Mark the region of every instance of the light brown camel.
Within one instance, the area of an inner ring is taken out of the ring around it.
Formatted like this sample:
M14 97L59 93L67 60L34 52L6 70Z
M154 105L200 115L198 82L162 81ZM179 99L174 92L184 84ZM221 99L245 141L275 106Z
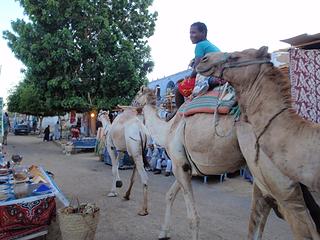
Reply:
M117 116L111 125L107 133L106 146L112 162L112 167L113 181L111 190L108 196L113 197L117 196L116 188L122 187L122 182L120 178L118 168L120 159L124 156L124 152L127 151L128 155L134 160L134 166L130 182L129 187L124 196L124 199L129 200L131 191L134 181L136 170L139 173L143 187L143 200L142 209L137 213L142 216L149 214L148 213L148 201L147 197L148 193L148 177L143 165L146 164L146 160L144 156L144 153L149 136L148 131L138 117L136 109L130 108L125 108L123 112Z
M168 122L160 119L157 114L156 101L156 97L154 92L146 87L142 87L136 96L133 105L142 107L146 126L149 130L153 139L162 146L166 148L168 154L173 164L173 170L176 180L170 188L166 195L166 204L165 219L158 239L170 239L170 222L172 205L179 190L182 189L187 209L187 215L190 222L190 228L192 232L192 240L198 240L199 224L200 220L196 208L192 189L191 180L192 174L209 175L221 174L227 172L233 172L237 170L245 163L240 150L236 136L234 125L234 118L229 115L222 115L215 130L214 123L214 119L212 114L198 114L185 118L177 115ZM215 134L216 129L220 131L231 132L227 136L221 137Z
M252 211L249 224L249 238L260 239L262 231L271 207L277 208L290 225L294 234L295 239L319 239L320 222L319 218L320 214L319 209L306 186L319 191L319 177L320 163L318 156L319 127L302 119L290 109L290 83L287 75L286 77L270 63L270 57L265 46L258 50L250 49L229 54L221 53L205 55L196 70L203 75L221 77L229 82L236 89L236 93L242 114L241 120L237 127L239 143L248 165L255 178L252 205Z
M101 146L102 147L104 148L106 143L106 137L109 130L111 126L111 122L109 116L109 111L100 110L97 117L100 122L101 120L102 126L103 124L102 128L99 128L97 132L97 138L100 142L99 143L98 150Z

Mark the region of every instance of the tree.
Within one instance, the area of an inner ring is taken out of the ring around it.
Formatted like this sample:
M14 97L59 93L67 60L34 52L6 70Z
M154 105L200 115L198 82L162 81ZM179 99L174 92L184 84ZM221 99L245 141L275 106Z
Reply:
M43 117L48 116L62 115L65 113L53 111L47 107L42 95L40 91L37 86L32 83L25 81L21 81L19 85L12 89L8 98L8 102L7 103L9 112L16 112L35 116L40 119L40 135L42 130L42 121Z
M146 39L154 33L157 12L151 13L148 8L154 0L75 0L71 1L59 0L19 0L30 20L29 22L19 19L12 23L13 32L7 31L3 32L4 38L8 40L8 44L18 59L22 61L26 67L26 82L37 87L46 106L52 111L67 111L71 110L86 111L96 108L109 108L119 104L128 104L139 88L147 81L146 74L152 70L153 64L150 57L150 48Z
M30 83L23 81L13 89L11 91L8 98L8 104L7 102L9 112L16 112L25 114L29 115L40 116L53 116L57 114L61 114L60 112L56 112L51 110L46 106L46 102L44 101L41 93L37 86L32 83Z

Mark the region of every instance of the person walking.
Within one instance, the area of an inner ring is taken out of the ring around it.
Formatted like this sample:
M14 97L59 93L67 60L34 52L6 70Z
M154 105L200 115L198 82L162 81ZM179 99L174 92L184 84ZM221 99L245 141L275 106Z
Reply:
M3 116L3 130L4 132L2 144L5 145L7 145L7 139L9 131L11 126L10 127L10 122L9 117L7 112L5 112Z
M43 141L49 141L50 140L49 136L50 138L50 125L49 125L45 128L44 132L44 136Z
M54 127L54 139L56 140L60 140L60 125L58 120Z

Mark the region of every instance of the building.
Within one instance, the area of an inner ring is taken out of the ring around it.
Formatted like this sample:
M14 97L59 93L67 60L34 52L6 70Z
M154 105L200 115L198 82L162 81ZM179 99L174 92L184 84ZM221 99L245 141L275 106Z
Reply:
M173 91L177 82L179 80L183 79L191 74L192 70L193 69L187 69L189 70L182 71L164 78L159 79L149 82L148 86L150 89L154 89L158 88L160 91L157 92L158 99L162 99L166 96L168 92Z

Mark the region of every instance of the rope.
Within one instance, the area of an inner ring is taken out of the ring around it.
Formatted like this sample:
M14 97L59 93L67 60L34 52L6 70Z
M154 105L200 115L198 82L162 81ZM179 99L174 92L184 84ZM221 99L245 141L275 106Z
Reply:
M270 119L269 120L267 124L262 131L258 136L256 141L255 148L257 149L256 152L255 161L253 162L257 162L258 160L258 158L260 150L260 146L259 141L262 136L266 131L271 124L274 119L286 110L289 108L287 107L286 107L282 109L277 113Z

